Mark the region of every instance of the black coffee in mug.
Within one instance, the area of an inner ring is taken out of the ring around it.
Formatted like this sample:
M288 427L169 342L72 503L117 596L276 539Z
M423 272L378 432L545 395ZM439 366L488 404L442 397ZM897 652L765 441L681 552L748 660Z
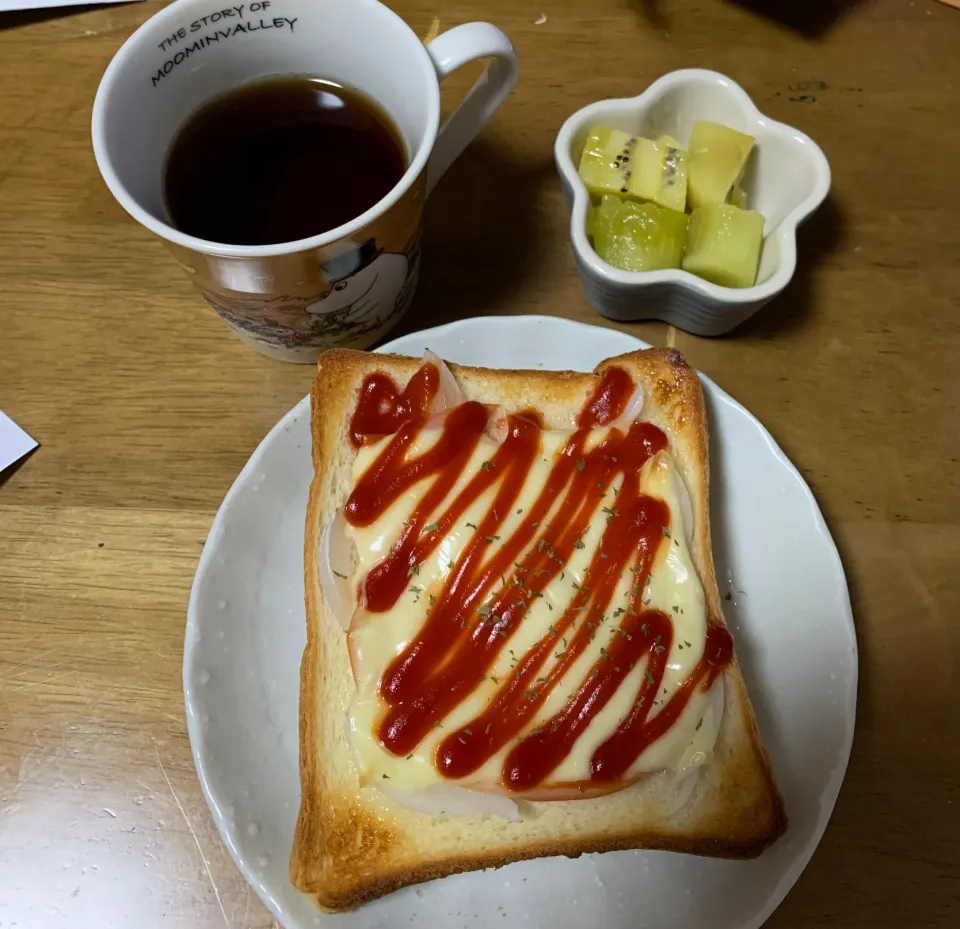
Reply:
M164 177L164 195L172 223L183 232L207 240L233 245L266 245L288 242L326 232L354 219L383 199L402 177L407 166L403 144L389 117L370 99L356 91L308 75L265 78L246 84L205 104L180 127L167 156Z

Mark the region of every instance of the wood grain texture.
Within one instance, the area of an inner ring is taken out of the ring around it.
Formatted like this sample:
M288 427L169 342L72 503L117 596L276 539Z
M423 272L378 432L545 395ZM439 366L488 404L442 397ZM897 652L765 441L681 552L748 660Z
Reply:
M732 336L708 342L652 322L623 328L657 345L672 344L765 422L813 487L842 552L853 595L862 659L858 731L849 773L830 827L810 866L769 924L772 928L948 929L960 925L960 742L957 738L960 559L957 496L958 417L957 258L960 253L960 125L960 14L931 0L759 5L717 0L551 0L535 7L498 0L396 0L394 6L422 36L474 19L490 19L512 35L523 63L519 86L482 136L444 177L428 205L421 290L399 333L471 315L546 313L602 324L582 297L567 237L565 208L552 163L553 135L572 110L598 98L631 95L668 70L694 65L718 69L739 80L766 114L805 130L823 146L835 174L832 197L799 234L799 273L785 294ZM180 670L184 616L191 579L211 520L226 490L261 437L309 389L310 369L267 361L236 342L197 298L164 249L117 207L97 174L87 129L95 87L113 52L162 2L117 7L0 15L0 407L39 439L42 448L0 479L0 924L25 926L268 927L274 923L234 868L211 823L194 773L184 727ZM445 84L444 100L456 100L474 74L464 71ZM777 23L776 9L789 7L790 27Z

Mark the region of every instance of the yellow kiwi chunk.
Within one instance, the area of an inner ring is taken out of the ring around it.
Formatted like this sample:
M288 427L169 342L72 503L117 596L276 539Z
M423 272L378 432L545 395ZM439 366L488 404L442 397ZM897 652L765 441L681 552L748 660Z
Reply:
M579 174L591 194L598 197L608 194L626 195L632 167L632 159L637 139L627 133L604 126L597 126L592 129L585 144L579 166Z
M673 139L668 136L661 136L657 141L641 138L637 139L632 160L632 169L627 181L627 195L634 199L650 201L664 207L682 212L685 208L687 193L687 152Z
M689 145L687 197L689 208L694 209L702 206L725 204L738 186L755 141L753 137L713 122L699 121L693 125Z
M741 209L729 204L701 206L695 209L690 217L686 251L682 261L683 269L719 285L734 288L750 287L755 284L763 238L764 217L759 213Z
M744 210L748 209L748 200L747 195L738 184L733 189L730 196L730 203L740 209Z
M620 199L612 195L605 195L598 206L591 212L588 221L588 232L592 237L595 250L599 256L610 264L623 270L650 271L668 268L679 268L683 254L687 230L687 217L684 213L661 207L653 203L637 203Z

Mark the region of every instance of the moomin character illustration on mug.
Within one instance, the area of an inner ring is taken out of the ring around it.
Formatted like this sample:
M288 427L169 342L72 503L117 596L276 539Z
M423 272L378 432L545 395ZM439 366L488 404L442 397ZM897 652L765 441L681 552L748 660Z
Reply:
M286 295L256 305L248 298L205 292L206 301L226 320L256 338L274 345L293 347L340 344L347 345L373 341L403 313L411 299L419 271L419 249L416 240L410 242L404 252L390 252L378 247L375 239L369 237L358 247L321 262L318 268L327 285L324 291L305 298Z
M323 325L322 317L338 314L338 324L347 323L364 328L369 322L376 326L395 311L407 279L410 263L405 254L388 252L378 249L373 239L367 239L360 248L337 257L323 265L323 270L332 286L326 293L304 308L311 318L311 324Z

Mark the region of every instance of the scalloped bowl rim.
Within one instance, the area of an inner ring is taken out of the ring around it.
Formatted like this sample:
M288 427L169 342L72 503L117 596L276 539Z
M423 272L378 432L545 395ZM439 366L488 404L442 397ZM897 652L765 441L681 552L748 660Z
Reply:
M555 144L555 158L559 172L574 192L570 214L570 233L574 249L579 259L595 274L619 286L635 289L639 286L673 284L715 301L731 304L744 304L768 300L784 289L793 276L796 265L796 228L822 204L830 189L831 177L829 165L821 149L809 136L790 126L765 116L739 84L719 72L701 69L683 69L665 74L635 97L603 99L581 108L566 120L558 133ZM717 285L681 269L669 269L654 271L626 271L607 264L591 247L586 236L586 212L591 199L570 154L573 136L593 114L617 106L643 111L667 89L683 83L694 84L704 80L722 86L738 101L744 113L753 124L785 135L806 146L815 163L816 182L811 193L788 213L772 234L780 243L780 262L775 272L765 281L747 288L731 288Z

